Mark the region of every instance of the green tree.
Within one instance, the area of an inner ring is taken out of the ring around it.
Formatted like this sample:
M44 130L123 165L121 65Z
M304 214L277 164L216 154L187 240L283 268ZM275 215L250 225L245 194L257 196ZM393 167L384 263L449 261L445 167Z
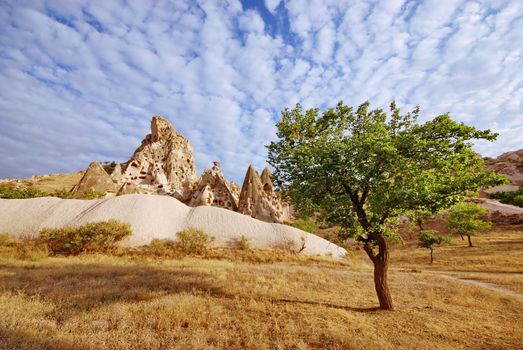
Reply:
M481 216L487 214L488 210L484 207L478 204L474 203L463 202L456 205L449 210L447 221L447 227L462 236L467 236L469 247L473 247L471 236L475 235L479 232L487 230L491 227L491 223L480 219Z
M426 231L421 231L419 235L419 246L430 250L430 263L432 264L434 259L433 258L433 250L435 245L440 245L444 243L450 244L451 240L450 237L442 236L437 236L435 230L428 230Z
M382 109L370 110L368 101L355 110L341 102L334 108L329 109L320 115L319 110L314 108L304 112L298 103L293 109L283 109L281 121L276 124L278 140L268 145L269 162L275 169L274 174L278 185L287 195L302 215L315 212L320 214L327 222L339 225L345 237L356 237L374 265L374 280L380 308L392 310L393 304L387 281L389 259L389 239L395 237L394 226L400 216L417 211L437 212L458 202L470 191L476 191L482 186L491 186L504 183L504 179L493 172L484 172L483 159L472 151L471 139L495 140L497 135L489 130L481 130L453 121L446 113L422 124L417 123L419 108L402 116L394 102L390 106L390 117Z

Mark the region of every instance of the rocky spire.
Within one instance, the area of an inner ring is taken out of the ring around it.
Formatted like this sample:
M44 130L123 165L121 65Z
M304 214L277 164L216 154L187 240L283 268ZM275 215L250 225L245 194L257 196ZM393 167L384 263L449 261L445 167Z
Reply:
M273 192L273 188L272 175L268 167L265 167L261 175L261 180L263 188L264 191L272 193Z
M197 180L192 148L188 141L172 127L170 123L161 116L153 116L151 123L151 134L147 135L128 162L123 175L124 182L131 182L136 186L149 193L169 194L185 202L190 198L193 186Z
M117 189L115 184L110 176L98 162L90 163L83 176L80 180L74 187L72 191L77 197L81 197L86 190L91 190L102 193L112 192L116 192Z
M239 198L238 211L244 214L252 216L254 211L254 207L258 202L260 198L263 187L260 176L253 166L249 165L244 179Z
M269 169L265 167L261 177L251 164L247 171L240 194L238 206L238 212L268 222L283 222L289 218L289 208L287 204L282 202L278 194L273 192L273 186Z
M235 211L237 210L239 193L239 188L237 184L226 179L219 167L220 163L214 160L212 169L204 171L189 204L191 206L197 206L201 205L210 206L215 206L224 208Z

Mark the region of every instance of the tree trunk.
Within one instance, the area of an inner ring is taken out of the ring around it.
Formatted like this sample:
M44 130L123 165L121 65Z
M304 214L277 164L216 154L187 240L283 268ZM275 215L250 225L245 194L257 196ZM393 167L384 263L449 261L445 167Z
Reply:
M419 218L417 218L417 221L416 219L419 228L421 232L422 231L424 230L423 225L423 220Z
M464 238L463 234L460 233L460 236L463 241L464 239Z
M471 239L471 236L469 235L467 235L469 247L473 247Z
M430 262L432 265L433 261L433 248L430 248Z
M374 280L375 288L381 309L386 310L394 310L391 293L389 289L387 276L389 261L389 253L388 244L385 236L380 233L372 235L378 245L379 250L378 254L374 255L371 249L365 249L374 264Z

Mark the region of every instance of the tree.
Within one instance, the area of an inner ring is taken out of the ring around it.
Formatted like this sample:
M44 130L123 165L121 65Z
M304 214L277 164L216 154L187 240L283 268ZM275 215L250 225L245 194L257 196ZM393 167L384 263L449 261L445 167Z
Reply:
M400 215L406 215L415 211L428 211L433 213L457 203L470 191L476 191L482 186L493 186L504 182L503 178L492 172L484 172L483 159L472 151L471 139L495 140L497 135L489 130L481 130L453 121L448 114L441 115L423 124L417 124L419 108L402 116L394 101L390 106L390 117L381 109L369 110L369 102L361 104L356 110L339 102L336 108L330 108L320 115L319 109L315 108L304 111L298 103L293 109L283 109L281 120L276 124L278 140L268 144L269 162L275 169L274 175L278 186L289 198L302 216L318 212L327 222L341 226L343 237L353 236L361 243L366 253L374 265L374 282L380 308L391 310L393 305L388 285L387 274L389 262L389 239L395 237L395 225Z
M473 247L471 236L475 235L479 232L489 229L491 227L491 223L480 219L481 216L487 214L488 210L480 204L463 202L456 205L449 210L447 221L447 227L462 236L467 236L469 247Z
M430 250L430 263L432 264L434 259L433 258L433 250L435 245L440 245L444 243L450 244L451 240L450 237L440 236L436 236L436 230L427 230L425 231L421 231L419 235L419 246Z

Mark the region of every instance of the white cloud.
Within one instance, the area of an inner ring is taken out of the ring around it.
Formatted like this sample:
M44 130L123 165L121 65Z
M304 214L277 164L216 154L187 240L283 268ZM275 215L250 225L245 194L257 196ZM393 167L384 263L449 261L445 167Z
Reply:
M36 1L2 2L0 8L0 177L27 176L40 173L71 171L85 168L91 160L126 160L148 131L150 116L164 114L193 144L199 169L210 166L213 160L220 160L226 175L240 182L249 163L261 168L265 165L266 151L263 146L275 137L275 123L282 108L301 102L307 107L328 107L341 100L353 106L370 99L374 107L386 107L392 98L406 108L421 104L423 120L448 111L456 119L483 128L491 128L501 134L495 144L478 143L477 149L490 156L523 146L523 49L515 43L523 42L523 3L514 1L462 1L442 2L365 1L349 3L332 0L265 1L265 5L278 21L288 14L288 28L279 22L276 37L268 33L277 23L265 23L261 14L254 10L243 11L240 1L214 1L104 2L93 5L74 2Z

